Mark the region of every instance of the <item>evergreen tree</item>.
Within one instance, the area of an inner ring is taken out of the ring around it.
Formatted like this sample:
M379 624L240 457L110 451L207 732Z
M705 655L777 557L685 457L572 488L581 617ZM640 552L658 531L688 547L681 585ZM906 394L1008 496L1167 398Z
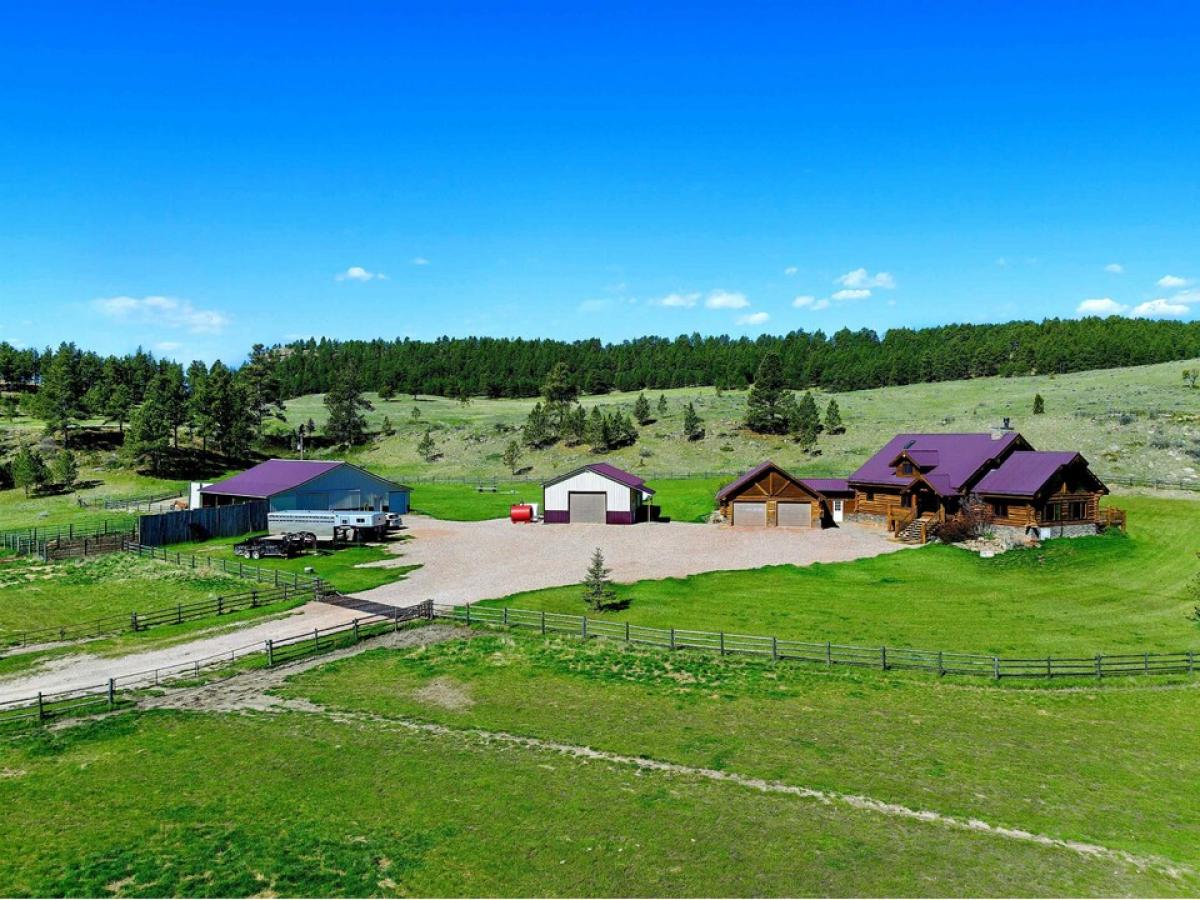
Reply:
M789 415L789 431L792 436L803 449L808 450L815 446L821 427L820 416L814 399L811 392L805 392L799 403L793 402Z
M395 429L389 417L386 414L383 418L381 426L381 433L386 436L390 436L395 433Z
M544 407L539 401L533 407L527 417L522 430L523 439L526 445L534 449L538 449L548 446L554 442L554 434Z
M1190 388L1195 389L1197 386L1197 382L1200 381L1200 368L1194 369L1184 369L1182 373L1183 380Z
M19 407L17 399L10 395L4 395L0 397L0 413L11 422L16 417Z
M124 434L124 425L128 421L133 405L132 391L124 382L113 385L104 402L102 413L106 421L114 422L118 424L119 433Z
M502 457L502 461L509 470L511 474L515 475L519 469L522 456L522 449L519 441L511 440L506 447Z
M428 428L417 445L417 452L425 462L432 462L438 457L437 447L431 432Z
M640 393L637 398L634 405L633 412L634 418L639 425L645 426L651 423L652 419L650 405L644 393Z
M162 471L162 459L170 444L172 427L168 403L160 381L155 379L146 393L144 400L131 414L128 431L124 442L123 453L130 464L135 465L149 461L151 472L156 474Z
M381 386L378 392L380 399L384 401L391 401L396 395L396 386L392 380L388 378Z
M336 444L351 446L363 443L366 435L367 423L362 411L373 409L373 405L362 396L357 377L351 368L347 367L326 395L324 401L329 414L325 427L325 434Z
M782 360L778 353L772 351L765 355L757 370L754 381L747 398L746 426L752 431L763 434L782 434L788 430L786 396L791 396L784 383Z
M684 408L683 425L683 433L687 440L692 441L703 438L705 434L705 430L703 421L698 415L692 402L688 402Z
M48 473L42 456L36 449L23 445L16 454L10 466L10 473L15 487L23 488L25 497L29 497L31 488L40 489L48 480Z
M75 456L68 448L62 448L53 459L50 472L52 481L69 492L73 492L78 478L78 468Z
M413 423L418 422L421 418L421 412L419 407L413 405L410 418Z
M599 406L594 406L588 415L585 433L585 440L592 449L597 452L605 452L609 446L608 421Z
M840 410L836 399L831 398L827 407L825 415L825 430L830 434L841 434L845 432L845 426L841 417Z
M587 433L587 414L581 405L576 404L565 418L563 431L561 436L568 446L577 446L585 441Z
M157 386L158 398L163 408L163 413L170 425L173 448L178 449L178 428L188 420L189 408L187 388L182 368L175 364L169 363L163 366L162 370L155 380Z
M666 415L668 411L668 405L667 400L664 394L661 394L657 402L657 411L659 416L662 417Z
M316 433L317 427L315 422L312 417L309 417L306 423L306 434L312 435Z
M218 359L213 364L202 384L196 407L198 411L197 429L204 439L206 448L209 440L224 454L236 458L243 458L249 451L256 423L254 414L247 401L244 387L235 379L233 373Z
M611 570L606 567L604 555L601 548L597 547L592 555L591 560L583 584L583 600L591 610L598 612L615 603L616 593L610 578Z
M82 411L81 404L83 393L80 380L80 353L74 344L63 343L52 355L43 373L42 382L35 397L34 406L37 415L42 419L49 434L61 433L63 446L69 446L69 428L79 417Z
M190 430L200 433L199 423L200 423L204 393L204 384L208 374L208 369L203 361L196 360L190 363L186 371L187 393L188 397L186 415L186 420ZM207 451L207 437L202 434L202 448Z
M1045 410L1045 404L1044 399L1040 393L1036 393L1033 402L1033 414L1037 415L1044 414Z
M286 421L286 416L281 385L276 369L276 353L261 344L255 344L246 363L238 372L238 378L245 390L245 395L253 417L256 433L261 437L265 420L270 417L282 421Z

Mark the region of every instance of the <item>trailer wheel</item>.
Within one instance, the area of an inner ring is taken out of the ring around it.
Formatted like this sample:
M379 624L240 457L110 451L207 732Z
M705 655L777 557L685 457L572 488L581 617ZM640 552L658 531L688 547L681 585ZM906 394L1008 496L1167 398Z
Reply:
M250 555L253 560L257 560L261 559L261 550L257 548L252 550Z

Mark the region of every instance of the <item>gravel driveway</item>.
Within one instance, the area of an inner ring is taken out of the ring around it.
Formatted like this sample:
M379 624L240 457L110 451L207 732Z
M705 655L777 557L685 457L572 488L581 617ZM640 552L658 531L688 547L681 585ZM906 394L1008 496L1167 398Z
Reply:
M443 603L463 603L506 596L512 593L581 582L594 548L601 548L617 582L685 576L710 571L748 569L787 563L798 565L859 559L904 549L881 532L848 523L834 529L735 528L683 523L651 523L632 526L512 524L507 520L452 522L411 515L405 517L406 533L414 539L394 544L398 565L422 565L404 580L355 595L390 605L409 605L428 599Z

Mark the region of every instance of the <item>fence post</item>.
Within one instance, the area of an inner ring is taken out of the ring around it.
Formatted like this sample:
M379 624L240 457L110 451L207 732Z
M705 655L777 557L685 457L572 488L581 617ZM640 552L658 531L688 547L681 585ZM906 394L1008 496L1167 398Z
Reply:
M399 630L400 620L400 608L396 607L394 612L393 621L393 629L395 633Z
M218 596L217 601L217 616L223 615L223 596Z
M586 640L587 637L587 617L583 616L581 620L581 637Z
M676 647L675 634L675 629L672 627L670 630L670 649L675 651Z
M882 670L888 670L887 654L887 650L886 646L880 647L881 657L881 666Z
M138 616L136 610L131 613L131 626L133 631L136 632L139 630L138 620Z
M354 642L358 643L360 639L359 632L359 621L357 617L352 621L353 629Z
M1194 652L1190 650L1187 653L1187 670L1188 674L1192 674L1194 670Z
M773 661L778 661L778 653L777 638L773 635L771 639L772 645L772 657Z
M115 682L113 678L109 678L107 686L107 696L108 706L110 710L115 706Z
M273 667L273 642L270 638L265 641L265 650L267 658L267 663L268 667Z
M319 651L319 629L314 628L314 652Z
M938 650L938 672L939 676L945 676L945 671L943 659L943 651Z
M470 612L471 608L469 602L466 606L466 623L469 625L471 622Z
M502 609L503 623L506 627L509 623L509 609L507 606Z
M1052 663L1051 658L1052 657L1048 656L1046 662L1046 674L1049 678L1052 674Z
M1095 658L1095 674L1098 679L1102 677L1102 658L1100 654L1097 654Z
M1144 671L1149 674L1149 653L1144 653Z
M720 638L720 655L725 655L725 634L722 630L719 634Z
M627 621L625 624L625 639L627 643L630 641L630 623Z
M43 694L39 690L37 697L38 715L39 721L44 720L45 714L43 698Z
M999 661L998 657L993 657L993 668L994 678L999 681L1000 675L1000 668Z
M182 609L181 604L177 604L177 624L181 624L183 620L182 617Z
M826 641L826 660L827 666L831 666L832 662L831 641Z
M546 634L546 612L543 608L542 613L542 634Z

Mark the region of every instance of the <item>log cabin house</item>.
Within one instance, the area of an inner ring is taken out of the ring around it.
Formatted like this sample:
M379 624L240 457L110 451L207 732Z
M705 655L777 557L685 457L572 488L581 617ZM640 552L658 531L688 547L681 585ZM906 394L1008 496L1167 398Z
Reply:
M847 480L854 493L855 519L880 523L903 540L924 543L942 522L958 513L968 501L983 507L997 532L1008 538L1075 536L1095 533L1107 524L1124 525L1123 513L1100 509L1099 498L1109 490L1091 471L1086 460L1076 452L1037 451L1016 431L1002 430L991 433L967 434L898 434Z
M853 510L854 492L844 479L798 479L768 460L721 488L716 495L721 515L726 523L736 526L823 528L835 525Z

